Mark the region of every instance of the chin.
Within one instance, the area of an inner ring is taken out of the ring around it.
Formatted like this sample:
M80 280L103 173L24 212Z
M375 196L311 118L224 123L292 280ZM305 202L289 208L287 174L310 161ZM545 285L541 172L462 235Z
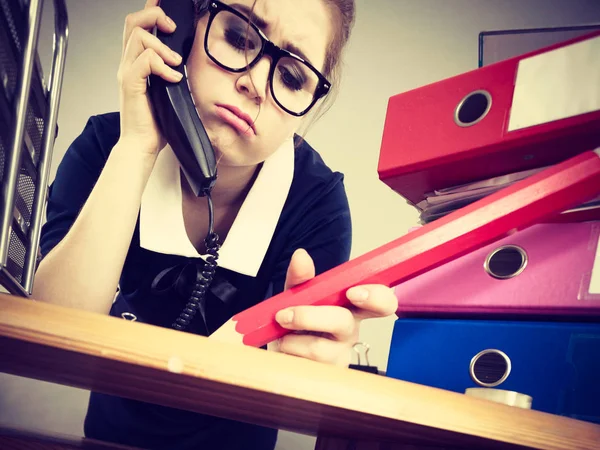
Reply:
M247 141L234 130L227 126L221 126L214 128L210 127L206 127L207 133L213 148L218 165L223 166L246 166L255 165L261 162L259 155L254 154L252 147Z
M218 163L218 166L224 166L235 167L252 165L252 161L248 157L249 150L244 148L239 142L225 142L227 138L223 139L222 134L219 138L211 139L215 153L215 157Z

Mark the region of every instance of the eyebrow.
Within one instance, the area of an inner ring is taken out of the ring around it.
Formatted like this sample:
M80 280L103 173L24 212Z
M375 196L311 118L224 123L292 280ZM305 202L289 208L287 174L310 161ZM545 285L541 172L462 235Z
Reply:
M258 28L264 31L268 28L268 23L262 18L258 16L246 5L237 3L229 5L246 16L246 18L251 18L251 23L255 24ZM313 65L303 51L293 44L285 41L282 48L298 56L303 59L310 64Z

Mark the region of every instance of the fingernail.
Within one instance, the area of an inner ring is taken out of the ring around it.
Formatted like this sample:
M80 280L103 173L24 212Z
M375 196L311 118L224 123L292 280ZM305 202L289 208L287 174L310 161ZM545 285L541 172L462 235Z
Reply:
M172 50L171 51L172 55L178 63L179 62L182 60L182 56L176 52Z
M176 80L181 80L183 76L184 75L180 72L176 70L172 69L172 71Z
M347 293L347 297L348 295L349 299L355 302L363 302L367 300L369 296L369 294L368 290L358 287L360 288L351 288Z
M167 22L173 29L176 28L176 24L175 23L170 17L166 16L166 20Z
M293 310L283 310L285 311L280 311L277 315L277 319L279 323L284 324L288 324L292 322L294 317L294 313Z

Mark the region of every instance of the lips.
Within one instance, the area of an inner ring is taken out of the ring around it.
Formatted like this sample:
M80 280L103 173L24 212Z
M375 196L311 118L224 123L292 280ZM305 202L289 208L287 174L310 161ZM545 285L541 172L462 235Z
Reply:
M216 112L219 117L241 134L249 137L257 135L252 118L237 107L229 105L216 104Z

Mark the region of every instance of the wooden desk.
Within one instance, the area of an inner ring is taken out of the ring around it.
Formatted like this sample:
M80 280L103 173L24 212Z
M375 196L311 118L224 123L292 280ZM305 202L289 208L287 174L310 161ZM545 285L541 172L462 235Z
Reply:
M600 426L554 415L511 407L437 389L258 349L216 342L203 337L101 315L0 294L0 370L9 373L253 423L319 436L318 449L345 449L343 442L354 439L363 442L371 449L398 449L423 447L464 448L524 448L573 450L600 448Z
M27 430L8 428L0 426L0 449L5 450L141 450L129 447L107 443L85 438L69 436L58 434L44 434Z

